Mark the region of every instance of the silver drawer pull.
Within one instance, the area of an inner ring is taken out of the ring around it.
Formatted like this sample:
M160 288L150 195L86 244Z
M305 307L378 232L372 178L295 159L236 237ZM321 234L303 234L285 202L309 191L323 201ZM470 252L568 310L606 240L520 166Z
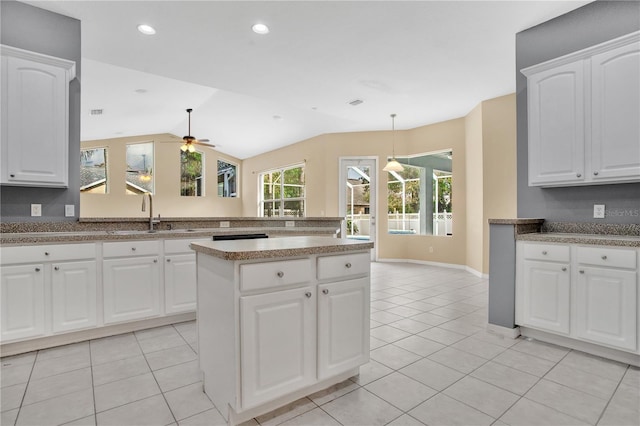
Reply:
M136 247L132 247L131 249L132 251L136 251Z
M594 171L593 174L597 176L598 175L598 171Z
M312 293L310 292L306 292L305 295L308 299L309 298L312 296Z
M348 262L348 263L345 264L346 269L347 268L351 268L352 264Z
M322 293L326 295L327 293L328 295L329 291L328 289L324 289L323 288Z
M55 266L54 269L55 271L59 271L59 267L57 266Z
M543 256L544 255L547 255L547 251L542 251Z
M284 276L284 272L282 271L278 271L276 275L280 278L282 278Z
M48 252L43 253L46 255L44 256L48 256L51 254Z
M166 262L171 262L171 259L166 259Z
M602 255L601 258L603 260L607 260L607 256L606 255Z
M586 272L583 270L579 270L580 275L581 274L584 274Z
M153 262L154 263L158 263L158 259L154 259Z
M581 174L579 173L578 172L576 176L579 178L581 177Z
M566 267L561 267L563 268L560 270L565 271L568 269Z
M41 271L40 270L40 268L36 267L35 270L37 272Z

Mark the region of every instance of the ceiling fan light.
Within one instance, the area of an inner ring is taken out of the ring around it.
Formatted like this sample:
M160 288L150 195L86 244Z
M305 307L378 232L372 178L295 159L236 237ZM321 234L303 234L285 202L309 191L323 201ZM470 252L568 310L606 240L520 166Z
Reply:
M179 148L184 152L186 152L188 150L189 146L190 145L187 145L186 143L184 144Z
M189 144L188 148L188 152L191 153L195 152L195 147L191 144Z
M391 172L391 171L395 172L399 172L404 170L404 167L394 158L390 159L383 169L383 171Z

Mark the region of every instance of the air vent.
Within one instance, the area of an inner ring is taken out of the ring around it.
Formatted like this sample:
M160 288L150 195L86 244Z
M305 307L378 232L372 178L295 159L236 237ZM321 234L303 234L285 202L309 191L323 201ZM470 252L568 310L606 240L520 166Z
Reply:
M353 106L355 106L359 105L363 103L363 100L357 99L356 99L349 102L347 103Z
M91 109L90 111L90 115L102 115L103 113L103 109Z

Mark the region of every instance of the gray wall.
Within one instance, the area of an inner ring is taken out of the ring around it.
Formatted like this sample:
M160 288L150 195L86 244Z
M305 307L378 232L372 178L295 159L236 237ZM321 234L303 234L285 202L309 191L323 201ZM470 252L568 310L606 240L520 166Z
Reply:
M526 79L519 70L538 63L576 51L636 31L640 29L640 1L596 1L567 14L516 34L517 137L518 211L518 218L543 218L551 221L572 222L625 223L640 223L640 183L634 183L561 188L528 187L527 128L527 108ZM605 204L608 216L604 219L593 219L593 205L597 204Z
M79 191L80 115L81 47L81 24L78 20L13 1L2 0L0 4L0 42L6 45L75 61L77 78L70 83L69 116L69 187L65 189L55 188L41 188L0 186L0 216L3 222L15 222L38 221L48 222L59 221L74 221L78 219L80 198ZM30 213L30 203L42 203L42 217L31 218ZM65 218L64 213L65 204L74 204L76 216L71 218Z

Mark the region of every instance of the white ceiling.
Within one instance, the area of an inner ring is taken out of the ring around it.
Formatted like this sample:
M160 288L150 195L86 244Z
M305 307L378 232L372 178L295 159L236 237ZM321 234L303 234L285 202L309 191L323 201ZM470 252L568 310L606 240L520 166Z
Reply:
M397 113L396 129L407 129L466 115L480 101L515 92L515 34L588 3L587 1L161 1L24 1L26 3L82 20L82 101L81 140L89 140L169 132L181 137L187 133L186 108L193 108L192 135L212 140L219 151L243 159L324 133L391 129L390 113ZM135 29L139 23L151 24L158 31L155 36L144 36ZM272 31L267 35L257 35L250 30L255 22L266 23ZM88 115L91 109L104 109L103 116ZM348 104L355 98L365 101L356 107Z

